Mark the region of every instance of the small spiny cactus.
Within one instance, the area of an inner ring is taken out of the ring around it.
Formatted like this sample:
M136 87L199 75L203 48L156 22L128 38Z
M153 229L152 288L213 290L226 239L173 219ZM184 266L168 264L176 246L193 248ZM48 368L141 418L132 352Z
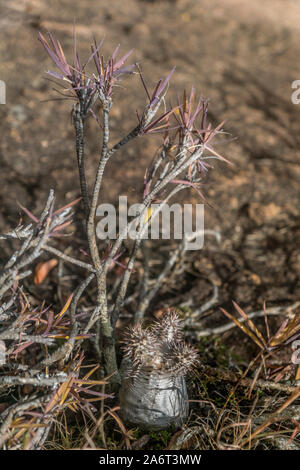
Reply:
M148 328L144 328L139 324L127 329L123 343L124 357L122 365L122 373L123 379L120 394L121 409L124 419L133 424L137 424L146 429L163 429L172 424L179 425L183 423L188 413L187 393L185 379L185 375L192 370L198 361L196 349L183 341L183 326L179 316L175 310L168 310L161 321L158 321Z

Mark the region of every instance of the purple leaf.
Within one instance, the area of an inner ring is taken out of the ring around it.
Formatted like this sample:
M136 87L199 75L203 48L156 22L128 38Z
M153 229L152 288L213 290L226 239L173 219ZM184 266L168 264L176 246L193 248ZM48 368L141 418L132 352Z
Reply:
M114 71L117 71L126 61L131 54L132 54L133 50L133 49L131 50L126 54L117 62L116 62L114 67Z
M120 47L120 44L119 44L114 51L111 56L111 60L114 60Z
M19 207L36 223L39 224L39 222L38 218L34 216L31 212L19 203L18 202Z
M158 90L157 91L157 92L158 97L162 92L168 83L176 68L177 67L173 67L173 68L170 72L166 78L160 85Z
M40 32L38 38L40 40L46 50L48 54L56 65L60 69L64 76L68 76L69 75L68 70L65 66L65 65L61 63L53 51L52 51L47 42L44 38Z
M66 79L65 76L62 75L58 73L51 71L47 71L46 73L54 77L55 78L64 80ZM52 83L56 83L58 82L54 82Z
M92 59L96 60L94 56L98 53L102 46L104 41L104 38L102 38L98 45L98 47L96 43L95 44L95 49L93 45L91 46L92 52L92 53L86 62L83 67L84 70L86 66L87 66ZM100 68L99 60L97 56L98 63ZM97 69L98 71L98 66ZM99 71L98 72L99 74Z

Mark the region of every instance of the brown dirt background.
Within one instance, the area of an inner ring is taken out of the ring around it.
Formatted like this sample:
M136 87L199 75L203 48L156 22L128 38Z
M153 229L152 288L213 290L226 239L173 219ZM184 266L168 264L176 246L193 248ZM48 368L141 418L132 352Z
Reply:
M206 228L221 230L221 246L208 237L203 251L191 254L189 267L180 280L167 291L173 303L192 298L193 306L199 306L211 296L211 280L220 286L219 305L226 306L233 299L248 311L260 308L265 300L268 306L287 305L299 299L300 251L299 191L300 163L300 107L291 103L291 83L300 77L300 3L296 0L147 0L61 0L11 0L0 2L0 78L7 83L7 105L0 105L1 127L0 158L0 230L4 231L15 225L19 217L18 201L37 212L42 207L51 186L55 189L59 205L78 197L78 185L75 163L73 132L70 117L70 102L50 100L57 97L44 72L55 68L37 40L37 32L50 30L60 39L66 52L72 54L73 22L75 18L80 52L86 57L94 33L98 38L106 36L104 49L107 54L120 42L123 53L134 47L134 60L141 62L147 82L152 85L176 64L176 72L171 81L170 97L194 85L198 93L210 99L210 118L214 125L225 119L225 129L235 140L220 143L216 149L235 164L231 167L217 162L205 183L204 190L214 209L206 208L205 217ZM119 194L128 194L130 202L136 202L141 191L143 175L157 145L156 137L146 137L125 148L111 160L102 193L103 201L115 201ZM135 109L141 109L145 101L144 91L135 77L123 82L115 97L116 105L112 112L112 142L136 123ZM93 177L99 143L96 123L91 119L88 130L88 176ZM185 202L199 202L195 193L185 193Z

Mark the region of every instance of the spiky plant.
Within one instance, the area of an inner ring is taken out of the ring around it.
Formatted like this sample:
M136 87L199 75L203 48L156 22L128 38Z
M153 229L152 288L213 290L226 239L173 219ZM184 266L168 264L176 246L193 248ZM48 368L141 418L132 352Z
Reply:
M124 340L123 379L120 395L121 408L124 419L147 429L160 429L165 428L172 424L179 425L183 423L188 413L188 399L185 379L185 375L192 370L198 361L196 349L186 343L183 339L183 332L182 323L176 311L168 310L161 321L147 328L143 328L140 324L130 327L126 332Z

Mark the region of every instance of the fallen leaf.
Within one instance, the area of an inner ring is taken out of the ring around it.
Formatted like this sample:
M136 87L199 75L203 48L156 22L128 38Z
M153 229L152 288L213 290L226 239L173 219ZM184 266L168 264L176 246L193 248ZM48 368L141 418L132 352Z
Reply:
M38 263L36 267L35 266L34 280L34 284L37 285L41 284L47 276L52 269L58 264L58 260L54 258L48 261Z

